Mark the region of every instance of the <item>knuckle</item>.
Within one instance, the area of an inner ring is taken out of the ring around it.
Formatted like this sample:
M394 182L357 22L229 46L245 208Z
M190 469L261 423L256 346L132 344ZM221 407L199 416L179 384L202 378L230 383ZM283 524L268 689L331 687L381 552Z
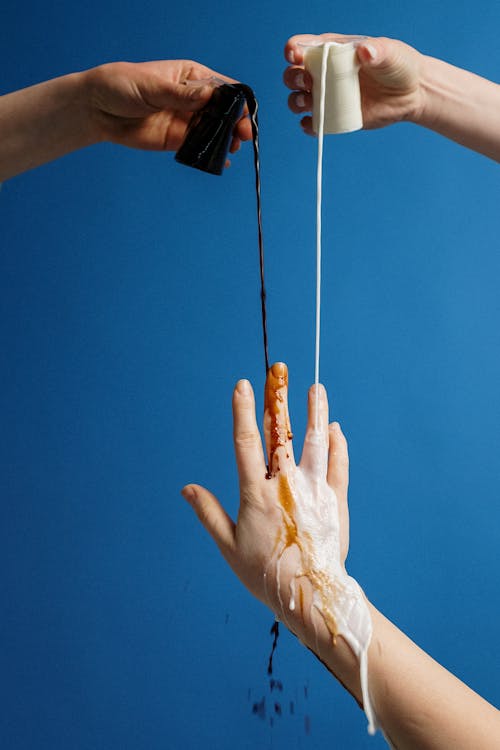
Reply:
M259 484L255 482L247 482L245 485L240 487L240 500L242 505L259 509L263 509L264 505L261 488Z
M260 436L257 430L251 429L243 429L235 433L235 444L239 447L244 447L257 445L260 440Z

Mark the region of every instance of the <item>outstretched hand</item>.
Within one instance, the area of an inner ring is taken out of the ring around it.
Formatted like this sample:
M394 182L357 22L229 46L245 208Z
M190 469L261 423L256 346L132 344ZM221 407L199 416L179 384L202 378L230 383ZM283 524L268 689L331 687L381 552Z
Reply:
M230 83L235 81L198 63L188 60L168 60L139 63L122 62L106 64L90 70L86 73L92 117L102 139L136 148L156 150L177 150L183 140L187 125L193 112L202 108L209 101L213 88L207 84L208 79L215 77ZM230 149L232 154L238 149L241 141L251 139L251 123L244 117L237 125ZM190 84L190 82L201 82L199 86Z
M250 383L244 379L238 382L233 395L234 439L240 486L240 505L237 522L233 522L214 495L199 485L186 485L183 493L235 573L252 593L271 608L292 630L307 639L302 629L309 629L312 597L318 582L315 577L322 574L320 561L315 560L310 538L321 534L323 546L343 569L348 549L348 509L347 505L348 465L347 443L337 423L328 424L328 403L325 389L319 385L319 426L315 425L315 387L310 388L308 403L308 424L301 461L298 467L294 459L287 402L288 374L285 364L277 363L269 371L266 386L264 428L267 457L266 461L256 420L254 395ZM320 495L317 507L312 507L315 496L314 486L320 471L325 489ZM333 509L340 524L334 529L330 520ZM311 526L307 531L304 527L304 517Z
M348 466L347 445L338 425L328 423L328 405L325 389L320 385L317 420L315 388L309 390L307 430L300 465L294 461L287 404L287 368L279 362L269 370L266 386L264 428L267 451L267 466L255 416L255 402L249 381L240 380L233 394L234 438L240 485L240 509L235 524L212 493L198 485L187 485L182 492L236 574L255 596L262 600L311 649L365 709L371 733L379 724L392 747L404 750L417 748L493 750L499 729L499 712L428 656L365 599L357 583L345 573L344 565L348 549L348 515L347 500Z
M379 128L403 120L418 120L423 106L420 69L422 55L416 50L401 41L385 38L368 38L357 46L357 53L360 65L359 78L360 82L363 124L365 129ZM312 111L311 78L304 68L304 49L301 45L316 41L341 41L344 35L327 33L319 35L297 35L290 38L285 47L285 58L292 64L284 71L284 81L287 87L294 91L289 96L289 106L292 112L302 114ZM312 118L307 115L300 122L306 133L312 134Z

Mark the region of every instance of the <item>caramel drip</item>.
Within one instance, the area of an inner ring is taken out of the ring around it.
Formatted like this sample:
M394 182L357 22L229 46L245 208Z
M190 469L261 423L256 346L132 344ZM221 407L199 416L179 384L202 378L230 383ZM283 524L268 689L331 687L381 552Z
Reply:
M285 537L283 541L284 545L280 553L281 556L287 548L296 545L302 552L302 546L295 519L295 501L286 475L279 475L279 481L278 494L279 500L283 513L283 519L285 528L284 535Z
M290 422L285 401L285 396L288 385L288 372L286 366L280 363L275 363L268 371L266 380L264 401L265 415L269 421L268 469L268 478L276 475L280 470L278 456L276 456L277 449L286 445L287 441L293 438ZM286 411L286 415L280 416L282 411Z
M302 587L303 586L299 584L299 609L302 619L304 618L304 592Z
M330 578L322 571L310 570L303 573L310 581L315 591L319 593L321 600L321 608L320 612L324 620L326 626L332 637L333 645L336 645L336 641L338 633L338 629L335 618L329 605L330 602L335 599L337 587L332 582Z
M335 600L339 588L324 571L315 569L310 565L311 556L309 552L312 546L312 540L306 532L300 537L295 517L296 505L288 479L286 475L281 474L278 478L278 497L283 517L284 527L281 532L280 539L282 546L278 555L279 559L289 547L296 545L301 553L302 570L295 577L304 577L309 580L313 588L319 595L321 602L320 612L324 620L326 626L332 637L335 646L338 633L336 621L330 606L330 602ZM303 587L299 586L299 604L301 613L303 613L304 599Z

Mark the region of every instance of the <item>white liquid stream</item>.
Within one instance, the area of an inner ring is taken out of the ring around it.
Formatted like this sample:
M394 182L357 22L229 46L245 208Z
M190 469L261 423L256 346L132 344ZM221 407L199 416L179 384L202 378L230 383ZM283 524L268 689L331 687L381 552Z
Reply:
M307 451L308 463L301 462L300 466L288 479L293 497L301 499L296 504L295 522L300 539L306 541L301 551L303 570L323 571L328 582L320 587L314 586L314 605L326 619L325 601L336 622L337 631L347 642L359 661L363 705L368 721L368 730L372 735L376 730L376 722L368 687L368 650L372 635L372 624L370 614L359 584L347 574L340 560L340 545L338 503L335 494L326 481L328 446L319 422L319 389L321 298L321 232L322 176L326 75L328 54L331 44L325 42L322 51L318 139L317 186L316 297L315 381L316 387L315 412L315 431L309 434L305 441L315 441L312 451ZM294 610L295 604L294 590L291 586L290 608Z

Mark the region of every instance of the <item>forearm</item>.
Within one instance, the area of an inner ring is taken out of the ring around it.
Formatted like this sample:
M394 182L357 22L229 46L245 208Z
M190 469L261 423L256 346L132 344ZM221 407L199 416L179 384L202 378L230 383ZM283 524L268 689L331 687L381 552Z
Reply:
M474 692L423 651L369 603L373 626L373 634L368 657L369 690L380 726L396 750L451 750L500 750L500 712ZM301 637L361 705L359 665L348 645L340 636L333 646L331 636L317 613L313 625L308 625Z
M396 750L490 750L500 750L500 712L434 660L405 635L368 602L373 624L373 634L368 654L368 686L378 722L385 735ZM359 663L345 640L339 635L334 646L331 634L319 612L312 607L310 596L306 594L302 612L285 618L287 624L362 706Z
M75 150L96 142L98 138L90 113L87 96L86 73L75 73L58 78L18 91L0 97L0 181L4 180Z
M423 106L418 115L417 122L469 148L479 152L495 160L500 162L500 85L435 58L422 56L421 63L421 89L423 97Z
M374 631L369 656L369 673L370 687L376 711L382 726L398 750L469 750L491 750L500 748L500 712L430 657L370 604Z

